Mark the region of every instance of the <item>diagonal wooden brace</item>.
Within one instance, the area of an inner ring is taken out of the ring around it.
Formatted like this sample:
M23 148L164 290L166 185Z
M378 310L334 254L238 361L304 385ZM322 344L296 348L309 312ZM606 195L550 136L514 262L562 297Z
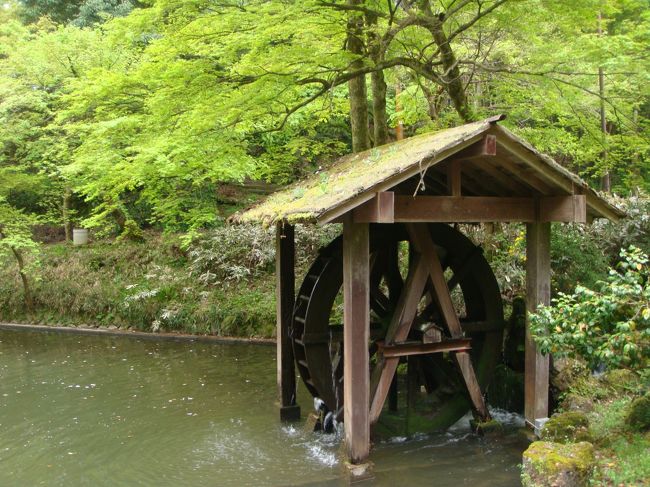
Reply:
M420 255L414 254L407 278L397 304L386 334L385 343L391 344L397 341L404 341L407 337L417 312L417 308L423 294L428 274L427 268L424 264ZM385 358L380 353L378 360L371 377L371 387L370 424L374 424L378 420L399 362L399 357Z
M459 319L454 308L452 298L444 276L444 272L430 234L426 224L407 224L407 230L414 248L426 264L430 279L445 322L453 338L462 338L463 332ZM468 352L455 352L454 356L461 372L476 413L482 421L490 420L490 416L477 380L471 360Z

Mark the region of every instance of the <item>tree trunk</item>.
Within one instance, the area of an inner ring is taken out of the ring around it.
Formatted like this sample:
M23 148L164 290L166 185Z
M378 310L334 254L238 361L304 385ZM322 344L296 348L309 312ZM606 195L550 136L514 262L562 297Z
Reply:
M350 110L353 152L360 152L370 148L370 141L368 119L367 92L365 74L352 79L348 83L349 88ZM363 16L353 13L351 13L348 22L347 47L349 51L359 58L352 63L349 69L354 70L363 69L363 61L361 58L364 52L364 48L362 40L363 34ZM348 0L348 5L361 5L361 0Z
M33 299L31 291L31 287L29 281L25 268L24 259L22 253L16 247L11 247L12 252L17 262L21 279L23 285L24 297L24 301L26 310L31 313L34 308Z
M425 24L432 36L435 43L439 50L441 63L444 70L440 77L444 85L446 91L455 109L463 121L470 122L475 120L475 115L468 103L464 85L463 84L458 62L445 32L443 24L444 20L444 15L440 15L434 14L431 8L431 2L428 0L421 0L418 4L423 13L427 18Z
M464 122L471 122L475 120L475 115L468 103L466 94L457 60L444 31L442 23L438 18L434 18L431 24L431 32L435 42L440 51L440 58L444 71L441 77L445 84L447 92L455 109Z
M383 145L389 142L388 123L388 118L386 110L386 101L387 87L383 70L371 72L371 83L373 108L374 147ZM368 36L368 46L374 63L377 64L381 61L381 51L380 40L375 30L377 25L377 16L368 14L366 18L369 29Z
M396 140L404 140L404 126L403 122L401 118L401 112L402 110L400 102L401 87L401 83L398 81L395 88L396 92L395 103L395 109L397 118L396 131Z
M374 146L380 146L389 142L388 127L388 118L386 110L386 98L387 86L384 77L383 71L372 72L371 78L372 84L373 110L374 134Z
M72 193L69 187L66 187L64 191L63 200L63 222L65 234L65 238L66 242L71 241L72 239L72 222L70 218L70 210Z
M603 144L602 161L605 165L605 172L602 177L601 182L601 190L608 193L611 191L611 183L609 171L607 168L607 161L608 155L606 147L608 130L607 129L607 125L605 103L605 80L603 67L599 67L598 71L599 85L600 111L600 118ZM598 12L598 35L600 38L603 34L602 29L602 13Z

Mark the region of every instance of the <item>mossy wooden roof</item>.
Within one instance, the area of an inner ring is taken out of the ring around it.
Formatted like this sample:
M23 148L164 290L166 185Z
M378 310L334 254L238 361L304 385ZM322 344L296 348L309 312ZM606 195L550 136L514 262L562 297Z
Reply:
M390 190L413 178L433 177L445 161L458 152L480 140L487 133L496 135L498 152L494 161L463 162L463 176L467 181L468 188L463 188L467 194L503 195L542 194L556 195L573 194L586 194L589 217L602 217L617 219L624 214L600 196L577 176L561 166L549 157L538 152L529 144L496 123L504 116L495 116L485 120L433 133L423 134L363 152L346 156L301 181L273 194L253 207L233 216L235 222L259 222L267 225L281 221L292 223L327 223L374 197L377 192Z

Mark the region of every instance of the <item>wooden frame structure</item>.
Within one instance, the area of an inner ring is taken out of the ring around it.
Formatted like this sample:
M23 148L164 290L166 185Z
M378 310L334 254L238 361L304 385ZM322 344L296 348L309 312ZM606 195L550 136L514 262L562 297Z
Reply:
M413 138L383 147L379 157L372 152L346 157L330 168L337 175L328 191L322 191L322 174L269 198L267 202L237 216L235 220L272 222L277 224L277 363L282 419L295 419L300 413L295 401L296 383L289 328L294 301L294 231L291 223L343 223L344 357L344 413L347 451L351 463L365 463L370 451L370 427L378 418L389 392L400 356L446 351L453 353L475 411L482 418L490 417L468 354L471 344L465 338L453 306L441 264L426 226L430 222L518 222L526 224L527 274L527 309L532 312L540 305L550 303L550 248L551 222L585 223L599 217L618 219L624 214L593 191L583 181L496 123L503 117L493 118L436 134ZM414 252L412 262L374 370L370 370L368 347L370 329L369 300L369 225L401 223L406 226ZM537 351L527 327L525 358L525 417L529 425L548 415L548 358ZM433 290L452 340L440 343L411 343L405 342L425 286Z

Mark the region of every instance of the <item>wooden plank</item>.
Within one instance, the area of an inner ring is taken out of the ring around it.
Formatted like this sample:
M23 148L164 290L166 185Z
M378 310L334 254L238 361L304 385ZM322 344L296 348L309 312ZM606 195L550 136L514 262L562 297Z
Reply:
M394 192L378 192L374 198L365 203L353 210L353 217L355 222L363 223L364 222L387 223L394 223L393 213L394 211Z
M435 196L404 196L396 195L395 200L395 209L394 216L395 222L469 222L498 221L517 222L534 221L535 215L535 202L532 198L494 197L457 197Z
M522 161L545 181L556 188L561 188L569 193L573 192L575 186L582 187L587 196L587 203L591 210L597 212L604 217L616 222L625 215L599 196L592 190L585 185L578 182L576 176L571 177L568 171L564 170L547 156L534 152L506 129L495 125L490 129L497 134L501 145L517 159Z
M478 173L483 180L485 174L496 181L502 188L506 188L515 195L525 196L531 194L530 187L520 183L517 179L508 174L496 163L496 160L484 161L478 160L474 161L468 161L465 167L469 166L469 171ZM504 195L503 191L500 195Z
M300 409L296 402L296 382L294 358L291 340L289 332L293 311L295 296L295 273L294 266L295 256L294 227L288 224L278 223L276 227L276 315L277 337L276 343L277 357L277 380L280 398L280 415L282 420L295 420L300 418Z
M564 196L546 197L540 199L539 216L540 222L553 222L551 221L587 223L587 215L586 196L582 195L574 195L572 196Z
M390 220L398 223L441 222L525 222L546 221L585 222L587 218L586 211L586 197L582 195L548 196L537 199L528 197L457 196L425 196L393 195L394 207ZM365 210L355 214L355 222L380 223L388 221L376 211ZM390 213L385 207L382 211L385 215Z
M407 228L411 241L426 263L429 270L429 274L444 321L448 328L452 338L463 338L463 331L459 319L454 308L452 299L444 276L444 272L426 224L407 224ZM454 356L462 374L475 410L484 421L490 417L468 353L464 352L456 352Z
M344 414L346 444L349 460L354 464L362 463L368 458L370 445L369 410L369 394L370 388L368 343L369 339L369 295L370 291L369 280L370 265L369 260L369 226L364 223L354 223L351 214L345 218L343 229L343 272L344 306Z
M527 225L527 252L526 271L527 293L527 309L529 313L535 312L538 306L542 304L546 305L550 303L550 243L551 228L550 223L535 223ZM525 418L529 425L534 425L535 419L548 417L549 365L549 357L539 353L530 333L529 321L526 325L525 352Z
M470 338L462 338L460 339L455 339L434 343L410 342L400 342L388 345L378 344L381 352L385 358L401 357L406 356L421 355L434 353L458 351L467 351L471 349Z
M506 152L497 159L494 160L494 164L504 172L509 177L520 182L541 195L551 195L554 191L554 187L536 176L537 173L520 161L514 160L514 156Z
M461 160L455 159L450 161L447 168L447 185L450 196L459 197L462 195L462 173Z
M401 294L400 295L388 328L386 334L385 343L389 344L406 339L417 312L417 307L422 297L427 279L427 269L418 253L412 253L409 272ZM370 423L374 424L378 419L390 388L391 383L399 362L398 358L384 358L380 356L373 371L371 383Z

